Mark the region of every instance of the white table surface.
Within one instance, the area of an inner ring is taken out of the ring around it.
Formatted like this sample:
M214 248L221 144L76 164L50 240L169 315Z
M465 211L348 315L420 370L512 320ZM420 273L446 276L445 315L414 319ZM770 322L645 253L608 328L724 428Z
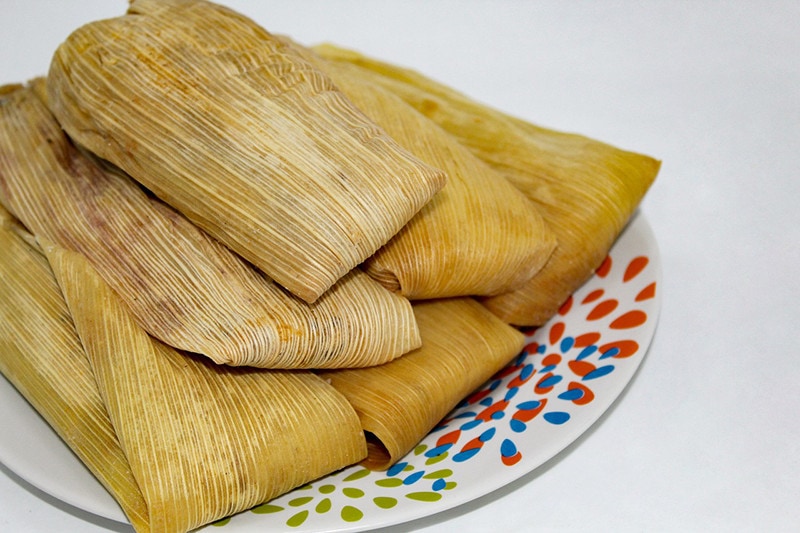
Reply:
M618 403L583 437L554 460L510 486L465 506L388 531L797 531L800 526L800 380L797 323L800 319L800 54L800 2L619 1L535 2L418 1L386 2L252 2L226 1L273 31L307 44L331 41L420 70L476 98L544 126L577 132L663 159L662 171L641 208L657 235L663 262L663 305L657 333L642 368ZM0 84L45 74L52 51L69 32L84 22L122 13L126 4L122 0L81 2L0 0ZM65 505L26 484L6 467L0 468L0 531L67 532L130 531L129 527L95 517Z

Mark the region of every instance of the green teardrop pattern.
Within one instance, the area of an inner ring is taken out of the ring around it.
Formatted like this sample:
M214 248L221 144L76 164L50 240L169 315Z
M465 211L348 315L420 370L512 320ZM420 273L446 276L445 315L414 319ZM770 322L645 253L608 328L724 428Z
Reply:
M442 499L442 491L452 490L457 486L456 482L448 480L453 474L452 470L444 468L429 470L418 469L404 461L394 466L381 477L373 481L374 487L388 491L367 499L366 490L347 484L357 482L375 473L366 468L360 468L350 472L336 484L330 483L338 474L330 475L318 485L311 483L298 488L291 493L293 497L284 504L279 504L272 502L262 504L251 509L251 513L262 514L286 513L290 515L284 523L288 528L297 528L316 515L326 515L334 510L336 498L332 497L338 493L345 497L347 502L337 510L342 521L349 523L355 523L363 519L366 514L378 510L387 510L396 507L402 498L420 502L436 502ZM426 468L435 465L447 457L447 451L441 456L427 457L423 463ZM416 456L423 456L428 449L426 445L420 444L411 452ZM224 519L214 525L225 525L230 519ZM418 490L426 486L431 486L430 490Z

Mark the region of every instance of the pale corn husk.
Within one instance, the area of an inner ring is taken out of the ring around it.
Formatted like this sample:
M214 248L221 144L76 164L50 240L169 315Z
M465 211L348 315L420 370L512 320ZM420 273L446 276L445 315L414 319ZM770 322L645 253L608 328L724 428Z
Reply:
M134 0L127 15L86 25L72 33L55 53L48 76L48 93L55 116L75 141L125 170L157 195L299 297L311 302L385 243L444 185L444 174L420 162L401 148L343 97L326 76L250 20L227 9L204 1Z
M149 510L148 525L153 532L184 532L261 503L312 480L361 460L366 454L366 444L355 412L342 395L312 373L235 368L215 365L206 359L181 353L150 337L137 325L125 306L81 255L43 242L43 247L62 290L114 428Z
M357 53L329 45L314 48L320 55L330 60L359 65L372 82L397 94L443 128L504 176L536 204L559 244L545 267L524 286L512 292L482 300L485 305L504 320L517 325L540 325L552 316L567 297L595 271L657 175L661 163L650 157L623 150L583 136L559 132L535 126L480 104L453 90L418 73L369 58Z
M43 83L40 79L28 87L6 88L0 109L0 201L34 233L68 249L82 253L128 305L143 328L165 342L180 349L203 354L220 363L276 368L330 368L367 366L386 362L418 346L420 339L409 302L388 292L359 270L352 271L312 305L290 295L170 208L147 195L125 174L97 164L74 147L34 92Z
M0 207L0 328L0 371L41 415L118 502L137 532L149 531L147 507L120 446L103 402L99 394L90 365L72 322L69 312L49 265L31 235L15 222L4 208Z
M524 334L504 323L470 297L416 302L414 308L423 338L422 347L390 363L366 369L338 370L320 374L345 396L359 414L362 426L370 439L369 455L364 464L374 469L385 469L407 453L468 394L481 385L519 353L524 344Z
M534 205L519 191L439 127L397 96L370 82L359 69L346 64L324 61L309 50L293 46L328 74L342 92L401 145L426 163L444 170L448 176L447 184L391 241L365 262L364 269L386 287L412 299L426 299L473 295L494 295L519 287L541 269L555 247L555 240Z

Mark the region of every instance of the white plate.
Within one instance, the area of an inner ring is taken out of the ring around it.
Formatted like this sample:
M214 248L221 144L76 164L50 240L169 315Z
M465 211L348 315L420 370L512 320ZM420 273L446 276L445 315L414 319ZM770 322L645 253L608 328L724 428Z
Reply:
M636 373L655 331L660 304L661 269L655 237L645 219L638 213L618 240L599 272L576 292L548 324L528 334L528 347L503 371L466 400L410 454L388 472L370 472L356 465L293 491L265 504L213 525L231 533L279 530L303 532L336 531L361 531L401 523L444 511L489 493L525 475L552 458L586 431L612 404ZM110 519L126 521L118 505L40 417L4 378L0 382L0 461L30 484L73 506Z

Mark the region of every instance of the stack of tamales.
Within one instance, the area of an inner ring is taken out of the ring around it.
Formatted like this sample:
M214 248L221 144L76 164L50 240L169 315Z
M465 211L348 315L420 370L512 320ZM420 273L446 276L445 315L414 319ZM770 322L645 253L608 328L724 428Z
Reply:
M582 137L546 130L485 107L421 75L329 45L309 49L270 33L239 14L207 2L191 0L133 0L126 15L80 27L56 50L47 77L0 88L0 370L45 418L116 499L138 531L186 531L256 505L357 461L384 469L408 452L464 397L508 363L520 351L525 338L514 326L543 324L600 263L656 176L658 161Z

